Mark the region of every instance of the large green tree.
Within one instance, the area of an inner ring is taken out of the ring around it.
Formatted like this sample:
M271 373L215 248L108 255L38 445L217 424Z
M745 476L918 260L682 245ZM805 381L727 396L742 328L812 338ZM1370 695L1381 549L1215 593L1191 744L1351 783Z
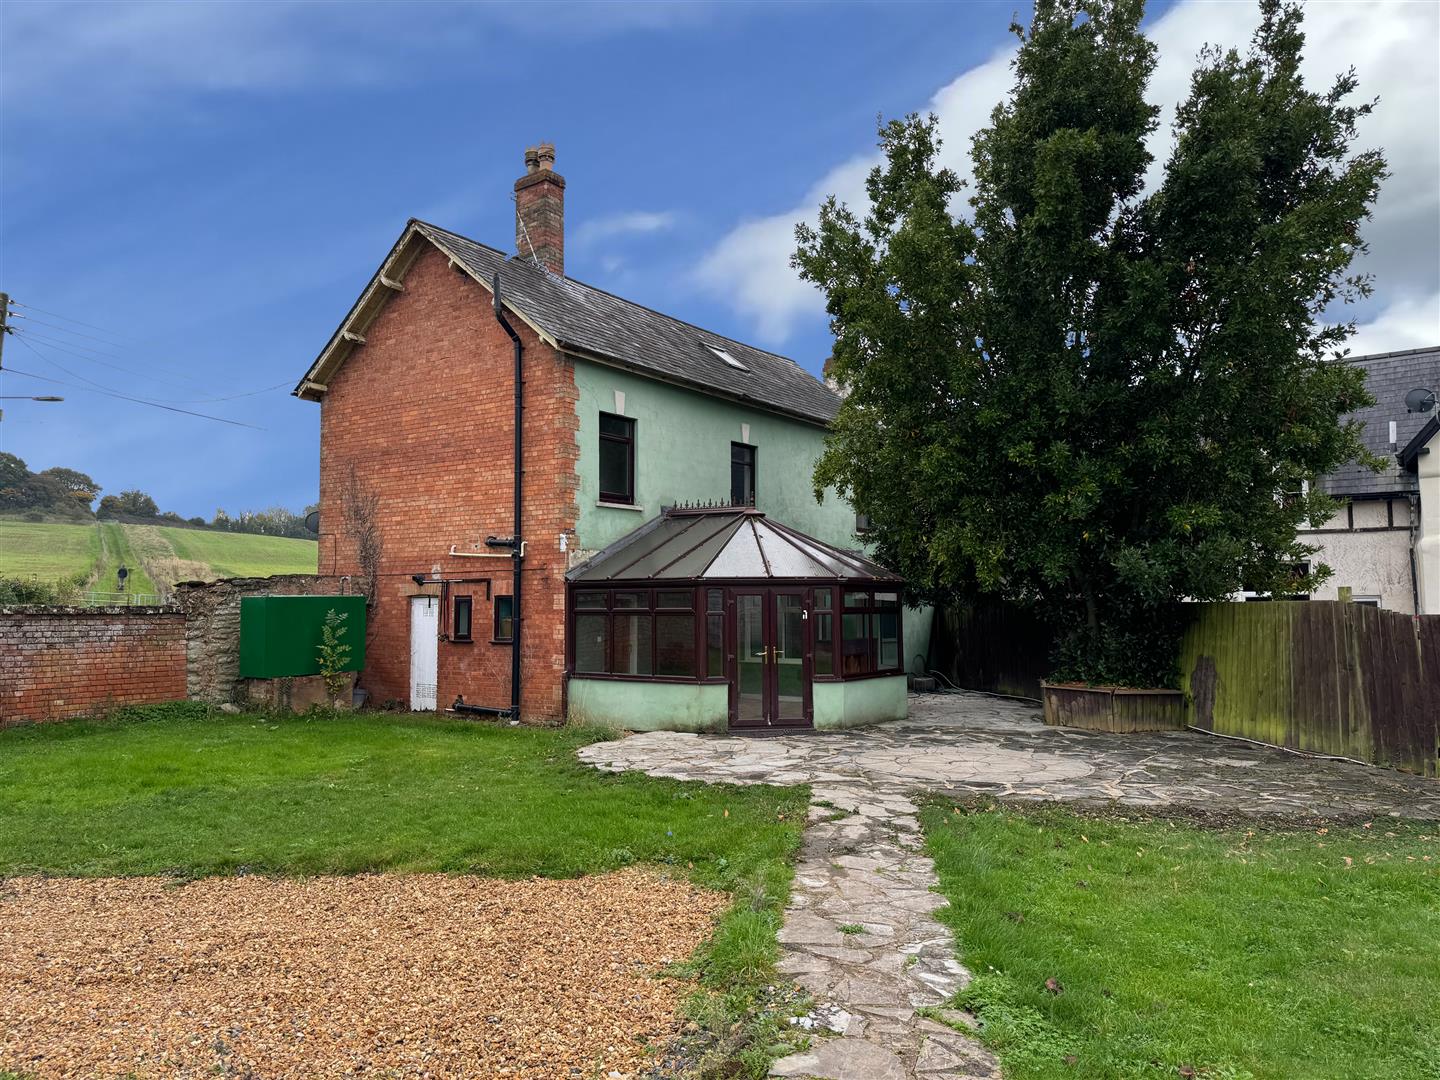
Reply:
M1385 167L1378 152L1353 153L1357 122L1372 106L1350 101L1357 84L1349 72L1321 93L1306 88L1299 71L1304 39L1299 8L1263 0L1260 26L1248 52L1203 50L1178 116L1160 182L1144 191L1157 112L1144 98L1156 51L1141 31L1141 0L1041 0L1020 38L1013 89L974 141L975 188L965 215L956 174L938 166L936 120L916 116L881 127L884 162L869 175L866 216L828 199L815 228L799 227L795 266L824 291L836 341L831 371L848 391L815 477L817 488L833 483L871 517L879 553L931 600L988 592L1038 606L1059 630L1056 676L1149 685L1173 678L1177 601L1223 599L1241 588L1295 588L1297 566L1314 550L1296 539L1297 525L1326 520L1336 505L1306 481L1351 459L1370 461L1346 413L1369 402L1362 372L1338 360L1353 326L1331 314L1370 288L1349 269Z
M137 489L130 489L115 495L104 496L100 501L97 516L103 519L117 517L152 518L159 516L158 506L152 497Z
M63 492L64 496L86 511L91 510L91 504L103 489L91 477L77 470L57 466L43 470L37 475L54 483Z

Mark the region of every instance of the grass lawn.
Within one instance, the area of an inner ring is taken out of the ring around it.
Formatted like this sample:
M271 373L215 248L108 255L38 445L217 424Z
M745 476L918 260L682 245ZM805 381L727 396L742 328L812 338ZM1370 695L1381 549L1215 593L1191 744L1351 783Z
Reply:
M573 751L603 735L597 731L500 727L480 722L384 715L229 716L192 703L123 711L106 721L75 721L0 731L0 876L42 874L89 876L173 874L189 877L248 871L278 874L347 874L365 871L452 871L494 876L574 877L640 863L670 866L704 886L727 890L736 900L694 966L704 985L721 992L696 1005L727 1031L774 977L775 939L808 804L807 788L718 786L604 773L580 765ZM762 1069L773 1025L737 1050L750 1073Z
M207 564L221 577L268 576L282 574L315 574L317 570L318 545L315 541L253 534L219 532L162 526L154 526L155 531L163 537L179 558Z
M7 519L0 521L0 575L28 578L35 576L44 581L70 580L85 574L101 555L99 530L93 525L81 524L34 523Z
M924 809L923 824L950 909L940 914L955 930L965 962L978 977L958 998L985 1021L984 1036L1001 1057L1007 1078L1267 1078L1336 1077L1402 1080L1440 1077L1440 827L1382 820L1365 827L1278 831L1214 830L1174 821L1075 814L1055 807L961 807L936 803Z

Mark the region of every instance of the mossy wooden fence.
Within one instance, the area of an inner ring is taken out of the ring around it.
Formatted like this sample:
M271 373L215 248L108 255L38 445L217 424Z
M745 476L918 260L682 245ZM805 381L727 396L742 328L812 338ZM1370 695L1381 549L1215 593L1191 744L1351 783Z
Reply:
M1344 756L1431 776L1437 775L1437 727L1440 723L1440 615L1419 618L1354 603L1311 601L1301 602L1198 604L1183 641L1181 659L1182 687L1187 693L1191 724L1202 729L1305 751Z

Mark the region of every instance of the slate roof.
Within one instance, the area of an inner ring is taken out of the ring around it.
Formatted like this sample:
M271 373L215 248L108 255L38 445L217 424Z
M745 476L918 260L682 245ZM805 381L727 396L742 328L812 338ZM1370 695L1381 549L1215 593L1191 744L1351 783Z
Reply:
M507 257L504 252L418 220L411 225L487 285L496 271L501 273L501 296L516 312L564 348L733 399L748 401L824 425L833 419L838 409L839 396L792 360L716 334L569 278L548 273L528 260ZM708 342L728 353L748 370L737 370L705 346Z
M1432 420L1432 414L1407 413L1404 401L1406 392L1417 387L1440 388L1440 346L1428 348L1351 357L1348 362L1366 369L1368 387L1377 404L1351 415L1365 422L1362 439L1369 450L1387 461L1387 468L1379 474L1350 463L1319 479L1321 488L1332 495L1359 497L1418 491L1416 474L1400 468L1395 456ZM1391 447L1388 426L1390 420L1397 422L1397 443Z
M566 573L568 581L589 584L611 581L744 580L778 579L785 580L884 581L899 583L899 577L857 552L842 550L770 519L755 508L729 507L700 509L670 508Z

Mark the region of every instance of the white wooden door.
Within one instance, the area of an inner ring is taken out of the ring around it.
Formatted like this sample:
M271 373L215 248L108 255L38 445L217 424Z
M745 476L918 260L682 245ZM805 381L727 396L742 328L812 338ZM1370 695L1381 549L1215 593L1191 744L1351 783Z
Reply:
M437 681L438 597L413 597L411 601L410 640L410 708L414 711L435 711L437 707Z

